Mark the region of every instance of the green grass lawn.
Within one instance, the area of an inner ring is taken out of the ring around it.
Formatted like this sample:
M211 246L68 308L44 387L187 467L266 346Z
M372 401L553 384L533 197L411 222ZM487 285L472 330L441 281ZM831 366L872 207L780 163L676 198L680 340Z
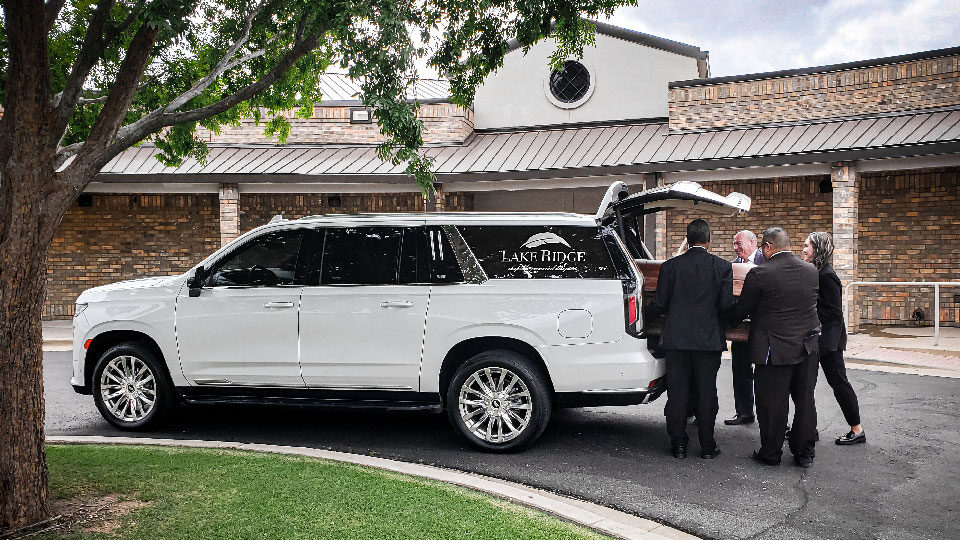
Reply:
M108 533L74 531L47 534L40 538L206 539L303 539L308 540L331 539L393 540L402 539L554 539L605 538L588 530L504 501L446 484L353 465L302 457L232 451L101 445L51 445L47 447L51 494L56 499L94 498L111 494L148 503L120 519L122 526Z

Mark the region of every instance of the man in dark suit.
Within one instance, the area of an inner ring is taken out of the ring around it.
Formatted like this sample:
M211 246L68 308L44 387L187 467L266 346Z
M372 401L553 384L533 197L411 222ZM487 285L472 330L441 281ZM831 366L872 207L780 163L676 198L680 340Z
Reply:
M811 466L815 455L816 429L816 412L814 399L815 375L818 368L818 341L820 326L816 311L819 281L818 271L813 265L802 261L790 252L790 241L787 232L777 226L764 231L761 246L767 262L750 270L745 279L739 300L730 312L731 324L737 324L750 315L749 353L755 368L756 406L761 438L761 448L753 454L754 459L768 465L780 465L791 395L795 405L795 413L789 443L796 465L803 467Z
M749 357L749 348L747 343L734 341L731 345L732 373L735 407L736 414L731 418L724 420L725 425L733 425L750 424L754 422L754 378L753 367ZM749 230L743 230L734 235L734 250L737 256L732 262L737 263L750 263L758 265L765 261L763 253L758 247L756 234Z
M647 307L645 319L649 323L662 314L667 313L661 336L661 345L666 355L668 398L665 410L668 431L671 441L671 454L677 458L685 458L688 439L686 431L687 410L691 392L695 392L697 405L696 412L701 455L704 459L712 459L721 453L714 438L714 426L718 409L716 381L722 351L727 349L722 314L733 305L732 264L707 252L710 238L708 222L696 218L687 227L688 251L663 263L660 269L655 300Z

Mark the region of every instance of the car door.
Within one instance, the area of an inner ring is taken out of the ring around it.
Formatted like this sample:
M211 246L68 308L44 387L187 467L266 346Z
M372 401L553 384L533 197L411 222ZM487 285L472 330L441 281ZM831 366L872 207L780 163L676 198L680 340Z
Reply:
M300 313L301 365L307 387L340 390L417 391L427 308L431 288L429 283L401 283L401 251L405 242L412 261L416 254L415 240L423 227L375 225L327 227L313 254L314 264L320 269L315 284L304 288Z
M182 372L187 379L198 385L245 386L303 386L298 357L298 310L303 281L300 251L309 232L302 229L267 232L249 240L223 256L211 266L199 296L191 297L186 286L178 297L176 312L177 339Z

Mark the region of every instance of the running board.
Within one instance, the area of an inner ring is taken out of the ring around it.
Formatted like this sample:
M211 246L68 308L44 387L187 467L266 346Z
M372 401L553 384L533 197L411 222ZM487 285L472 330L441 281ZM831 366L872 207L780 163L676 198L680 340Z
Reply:
M314 407L356 409L366 409L414 411L443 412L442 404L420 401L401 401L366 399L323 398L307 397L251 396L211 395L189 395L181 397L184 403L193 404L275 404Z

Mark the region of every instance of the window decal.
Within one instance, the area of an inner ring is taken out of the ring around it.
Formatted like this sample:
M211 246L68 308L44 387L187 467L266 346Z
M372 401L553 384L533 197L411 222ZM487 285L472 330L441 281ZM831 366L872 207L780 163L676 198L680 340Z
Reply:
M610 279L618 277L600 227L556 226L460 226L458 228L488 277L506 279L543 278L591 279Z

